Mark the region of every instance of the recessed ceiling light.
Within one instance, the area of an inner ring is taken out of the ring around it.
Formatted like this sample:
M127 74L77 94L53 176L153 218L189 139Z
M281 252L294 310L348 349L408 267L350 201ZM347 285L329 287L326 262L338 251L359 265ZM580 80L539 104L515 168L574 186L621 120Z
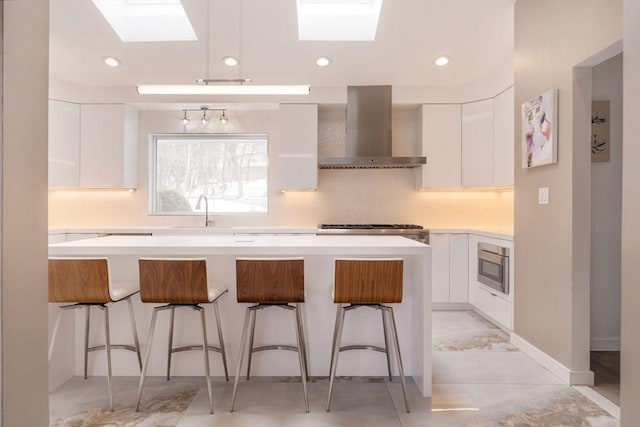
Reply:
M118 67L121 63L122 62L118 59L114 57L111 57L107 56L102 58L105 64L111 67Z
M237 65L238 64L238 60L234 57L230 56L225 56L227 57L223 57L222 60L224 64L230 67L233 67Z
M320 57L316 60L316 64L321 67L325 67L329 65L331 62L330 58L324 57Z
M297 0L298 36L299 40L352 41L374 41L381 8L382 0Z
M438 66L442 66L447 65L449 61L449 57L447 56L440 56L435 60L435 64Z

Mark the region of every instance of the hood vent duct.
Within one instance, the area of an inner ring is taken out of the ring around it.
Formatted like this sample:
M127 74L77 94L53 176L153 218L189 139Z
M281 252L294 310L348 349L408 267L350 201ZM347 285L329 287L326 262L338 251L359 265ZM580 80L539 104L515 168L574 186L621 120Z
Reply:
M319 167L324 169L351 168L412 168L426 164L426 157L393 157L392 152L392 133L391 118L392 112L391 103L392 99L391 86L348 86L346 116L346 144L344 157L327 157L319 159Z

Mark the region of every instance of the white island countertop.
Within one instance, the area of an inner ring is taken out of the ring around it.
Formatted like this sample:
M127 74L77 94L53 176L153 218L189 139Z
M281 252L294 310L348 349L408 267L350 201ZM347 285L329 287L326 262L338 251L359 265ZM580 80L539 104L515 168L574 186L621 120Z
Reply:
M257 255L268 254L275 255L288 254L331 255L337 252L343 255L351 253L355 255L379 255L382 251L389 255L396 254L419 255L427 254L427 246L412 240L395 236L348 236L282 235L270 236L192 235L170 236L121 236L115 235L105 237L53 244L49 245L49 255L54 256L85 255L136 255L142 253L152 255L197 255L236 254Z
M219 301L230 372L234 372L246 304L238 304L236 298L235 258L242 257L302 256L305 261L305 298L303 318L310 358L310 375L326 377L328 373L336 308L330 294L335 258L400 258L404 260L403 289L403 303L393 304L406 376L411 375L423 396L431 396L431 246L398 236L242 235L198 235L130 236L113 235L104 237L73 241L49 245L49 256L92 257L109 257L110 275L114 281L138 282L138 259L142 257L206 257L209 280L217 286L226 286L230 292ZM78 316L76 323L63 328L75 344L53 355L50 371L62 381L81 372L83 352L82 339L75 339L74 330L82 330L82 316ZM344 325L343 343L383 344L380 318L377 310L364 310ZM339 358L338 376L385 376L387 368L383 359L371 352L347 352ZM262 352L252 367L252 374L259 376L298 376L293 352ZM278 310L262 317L263 329L270 332L260 338L267 343L285 343L295 341L288 311ZM176 356L172 371L177 375L202 375L198 354ZM183 313L175 334L178 341L191 344L199 342L198 330ZM133 303L139 330L144 338L150 321L150 304L143 304L135 294ZM125 306L114 305L111 309L112 332L128 331L128 313ZM163 375L166 368L166 351L152 351L148 375ZM139 375L138 366L134 357L120 360L114 368L121 375ZM98 362L90 366L90 375L104 375L104 363ZM157 336L169 336L164 320L158 324ZM221 375L220 364L212 362L213 375ZM213 313L208 313L208 319L214 318ZM215 330L212 323L207 329Z

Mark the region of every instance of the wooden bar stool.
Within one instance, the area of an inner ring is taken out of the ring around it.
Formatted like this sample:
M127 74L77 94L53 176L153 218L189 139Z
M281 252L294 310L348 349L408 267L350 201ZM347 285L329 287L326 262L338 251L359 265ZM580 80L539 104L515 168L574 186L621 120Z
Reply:
M307 385L308 365L304 332L300 310L300 304L305 301L304 278L304 258L237 258L236 263L236 287L238 303L254 303L254 305L247 307L245 317L230 412L234 410L238 384L244 355L248 348L247 379L249 381L252 353L268 350L289 350L298 352L299 361L306 412L309 412ZM254 347L254 337L257 311L270 307L276 307L293 311L295 319L297 346L285 345L269 345Z
M339 353L343 351L367 349L386 353L390 380L391 378L391 369L389 356L388 335L390 331L395 351L407 414L410 412L406 389L405 380L393 309L385 304L402 302L403 276L403 259L366 259L335 259L334 291L333 295L334 303L338 304L334 332L331 360L329 390L326 411L329 413ZM381 310L385 347L367 345L356 345L340 346L341 342L345 313L362 307L366 307Z
M213 287L208 284L207 274L206 259L191 258L187 259L172 258L154 259L139 259L139 275L141 300L146 303L166 304L154 308L149 332L138 392L136 411L139 409L151 348L158 311L170 310L170 324L167 369L167 380L170 380L170 373L172 354L178 352L190 350L201 350L204 354L204 364L210 411L213 415L213 403L208 352L213 351L221 354L226 379L228 382L228 374L225 350L218 307L218 300L229 289L221 287ZM173 347L173 336L175 308L188 308L200 312L203 340L202 345L194 345L178 347ZM209 345L207 339L205 309L199 305L204 303L212 303L216 319L219 347Z
M72 303L74 304L61 306L56 318L48 353L48 359L51 359L63 311L86 308L84 350L84 378L87 379L87 361L89 352L106 349L107 363L107 379L109 398L109 408L113 412L111 353L111 349L124 349L136 352L140 369L142 366L137 332L131 297L138 292L137 282L126 282L112 283L108 258L53 258L48 259L48 302L53 303ZM109 312L107 304L117 302L127 300L133 337L134 345L127 345L111 344L109 326ZM89 347L90 311L92 307L98 308L104 311L105 338L106 345Z

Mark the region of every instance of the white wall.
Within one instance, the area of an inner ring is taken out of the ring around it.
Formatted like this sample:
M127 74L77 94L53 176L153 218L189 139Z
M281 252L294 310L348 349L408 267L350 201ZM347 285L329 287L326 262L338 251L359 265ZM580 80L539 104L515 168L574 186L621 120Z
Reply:
M49 0L3 2L3 11L2 124L2 345L2 423L3 427L42 426L48 425L47 305L47 163L48 34Z
M268 215L215 216L216 224L224 226L315 226L319 223L340 222L371 222L416 223L430 227L461 226L513 226L513 192L454 192L444 193L415 191L415 169L371 169L367 170L319 170L317 192L282 193L271 187ZM148 211L148 161L149 133L181 133L185 130L179 120L183 113L178 109L168 111L139 111L138 191L131 193L120 191L49 191L49 227L57 227L202 225L202 216L149 216ZM278 110L273 109L248 111L236 110L228 111L229 121L225 126L214 120L205 127L195 120L187 127L186 132L241 132L268 133L270 163L275 165L279 141ZM344 144L344 106L323 107L319 109L319 156L325 156L339 153ZM396 108L393 113L394 151L395 155L410 155L419 152L417 129L418 111L412 107ZM278 170L272 166L269 178L271 182L277 182Z
M622 38L622 2L609 0L578 2L570 0L518 0L515 4L515 106L552 88L558 88L558 158L558 163L524 170L520 167L521 147L518 143L515 152L515 243L517 252L515 271L514 332L566 367L575 383L584 383L589 381L589 328L590 198L590 122L591 82L589 73L588 86L583 85L585 71L575 66L618 41ZM540 187L549 187L549 204L538 205L538 191ZM521 128L520 113L516 112L515 140L520 142Z
M620 350L620 319L621 289L620 284L622 185L622 158L623 154L622 139L622 53L594 67L592 71L592 99L597 100L610 100L610 162L591 162L591 347L591 351Z
M637 401L640 394L640 335L640 287L638 281L640 274L640 193L637 188L640 182L640 171L637 161L640 156L640 145L637 140L640 133L640 99L637 95L640 91L640 3L636 0L624 0L624 39L623 84L626 93L634 96L625 96L623 102L624 116L623 135L625 155L623 159L622 247L622 341L621 364L621 427L636 427L640 418L640 406Z

